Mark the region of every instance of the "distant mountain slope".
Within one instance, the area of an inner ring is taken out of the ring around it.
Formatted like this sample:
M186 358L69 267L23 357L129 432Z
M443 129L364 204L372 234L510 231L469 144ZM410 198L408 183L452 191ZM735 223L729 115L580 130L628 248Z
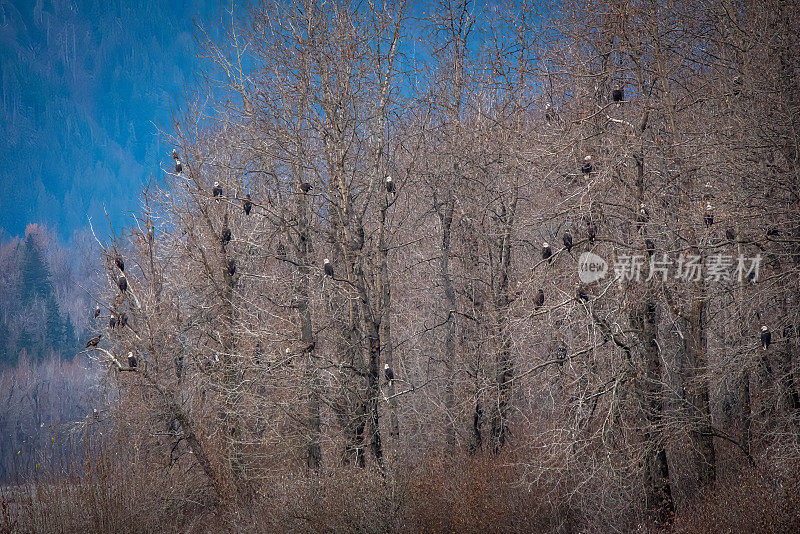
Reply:
M194 69L193 17L205 23L221 12L217 1L175 2L104 0L12 0L0 0L0 228L13 235L21 235L29 222L45 223L66 238L86 223L87 215L105 222L104 204L116 225L128 224L127 212L135 209L141 184L155 172L166 148L159 146L155 125L169 126L171 108L180 103L185 82Z

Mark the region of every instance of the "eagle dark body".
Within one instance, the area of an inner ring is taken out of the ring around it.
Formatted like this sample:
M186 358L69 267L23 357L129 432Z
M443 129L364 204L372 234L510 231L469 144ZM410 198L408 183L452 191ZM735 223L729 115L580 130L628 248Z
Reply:
M97 305L94 312L94 317L95 319L98 318L101 312L100 306L98 305Z
M252 207L252 203L250 194L246 194L244 199L243 202L243 210L247 216L248 215L249 215L251 211Z
M137 368L137 361L134 355L132 353L128 355L128 362L129 368L133 369Z
M762 329L760 339L761 337L762 350L767 350L768 349L770 344L771 344L771 340L772 336L771 333L767 328L766 330Z
M732 228L727 228L725 232L726 238L726 239L730 241L734 241L736 238L735 230Z
M552 262L552 257L553 255L551 247L548 245L544 245L542 251L542 259L547 260L549 264L550 263Z
M591 244L594 244L596 239L597 233L597 229L594 223L588 221L587 226L587 231L588 239Z
M539 308L543 306L545 300L545 296L543 291L544 290L540 288L538 291L537 295L535 298L534 303L536 308Z
M223 190L221 186L217 183L215 183L215 184L212 188L212 193L213 197L218 198L222 196L223 194Z
M572 236L569 232L565 232L563 238L563 243L568 252L571 252L571 249L573 245L573 240Z
M102 334L100 334L90 339L86 344L86 348L93 347L97 347L102 336Z
M230 259L227 264L227 271L230 276L234 276L236 272L236 263L234 259Z
M624 99L624 90L620 88L612 90L612 100L615 102L622 102Z
M334 275L334 270L332 264L328 263L324 263L324 272L326 276L333 277Z
M587 301L591 298L589 296L580 285L576 289L576 299L580 301Z
M115 258L115 264L120 271L124 273L124 262L122 256L118 254Z
M312 186L307 182L302 182L300 186L301 191L305 194L309 193L309 192L312 188Z
M231 240L232 236L231 231L228 227L224 227L221 232L220 237L221 241L223 245L227 245Z
M581 168L582 173L585 175L590 175L593 171L593 166L591 162L584 162Z
M394 194L396 190L395 189L395 185L393 181L391 179L387 178L385 185L387 193L392 194Z
M118 288L119 288L122 293L123 291L123 293L127 291L128 285L127 280L124 274L122 274L117 281Z
M175 174L181 174L182 172L182 165L180 161L176 159L175 164Z

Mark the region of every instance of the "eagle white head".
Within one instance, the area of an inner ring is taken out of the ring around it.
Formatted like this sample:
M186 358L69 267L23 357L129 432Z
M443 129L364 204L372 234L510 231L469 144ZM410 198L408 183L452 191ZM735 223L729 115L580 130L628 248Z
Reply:
M646 206L644 205L646 204L642 203L641 202L640 207L643 211L644 210Z
M384 369L389 369L389 365L387 362L384 366Z
M128 356L128 358L132 358L133 356L133 352L131 351L129 351Z
M172 154L172 156L174 159L178 159L178 154L177 149L173 149Z
M765 325L764 324L761 328L762 331L767 331L768 329L769 328Z
M584 161L586 162L590 162L592 160L592 156L591 155L587 155L586 157L585 155Z
M324 264L328 264L330 263L328 258L325 258L324 260Z
M713 208L711 204L709 202L706 206L706 210L709 211L711 211Z
M213 185L215 186L213 187L219 187L219 185L220 185L218 181L215 181Z
M391 184L392 180L391 176L387 176L386 178L386 182Z
M290 353L290 349L288 346L285 350L285 352L288 356Z
M546 241L544 242L543 243L543 248L548 248L549 246L549 245Z
M709 180L707 183L706 181L705 187L707 188L711 188L711 184Z

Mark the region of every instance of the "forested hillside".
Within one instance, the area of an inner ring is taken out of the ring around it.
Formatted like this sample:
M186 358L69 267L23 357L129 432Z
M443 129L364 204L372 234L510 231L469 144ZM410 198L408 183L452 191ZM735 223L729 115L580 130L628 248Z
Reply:
M86 471L18 491L13 522L41 531L476 532L796 532L800 526L800 5L789 3L564 1L551 3L475 4L467 0L445 0L418 14L406 3L288 0L244 6L215 35L198 34L205 76L159 152L163 181L144 187L134 223L125 228L96 225L101 279L92 294L102 305L83 352L100 366L99 387L108 405L78 425L87 437Z
M75 229L86 228L87 216L105 221L104 205L115 224L130 225L130 211L136 208L140 189L159 169L160 138L156 134L159 128L171 125L170 111L183 100L185 85L195 65L193 41L194 17L200 22L222 12L217 2L157 2L146 0L0 0L0 179L4 185L0 201L0 228L18 236L32 220L47 224L66 240Z

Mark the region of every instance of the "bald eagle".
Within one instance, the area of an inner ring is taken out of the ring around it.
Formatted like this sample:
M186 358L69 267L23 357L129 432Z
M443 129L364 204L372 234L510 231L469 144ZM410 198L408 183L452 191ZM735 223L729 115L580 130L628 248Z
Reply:
M760 338L761 338L762 349L766 351L771 343L771 333L767 326L763 325L761 328L761 334Z
M637 229L641 234L644 229L646 232L646 225L649 221L649 212L643 202L640 206L639 212L637 216L636 223Z
M98 344L102 336L102 334L100 334L90 339L86 344L86 348L93 347L97 347Z
M127 326L128 322L127 314L123 312L119 315L117 322L119 327L123 327Z
M548 243L547 242L543 242L542 249L542 259L548 261L548 263L552 263L552 250Z
M334 270L332 266L327 258L325 258L324 261L324 274L330 277L333 278L334 274Z
M571 249L573 245L573 240L572 236L568 230L564 234L563 239L563 243L568 252L571 252Z
M220 236L220 239L223 246L227 245L231 240L231 231L227 226L222 229Z
M612 98L613 102L620 104L624 99L624 90L621 88L617 88L612 91Z
M587 176L591 174L593 172L592 155L588 155L584 157L584 162L581 168L582 173Z
M385 182L386 192L393 195L395 192L395 185L390 176L386 176Z
M101 305L97 304L94 312L94 316L95 320L99 316L101 312L100 306Z
M175 162L175 174L176 174L180 175L182 172L182 165L179 159L176 159Z
M121 292L125 293L127 289L128 286L126 277L124 273L121 273L121 274L118 280L117 279L117 284Z
M234 259L230 259L227 264L227 272L228 272L230 276L234 276L236 272L236 263Z
M735 231L734 229L729 227L730 228L727 228L725 232L726 238L730 241L734 241L736 237Z
M305 194L309 193L309 192L312 188L312 186L307 182L302 182L300 186L301 191Z
M594 245L596 238L597 234L597 230L595 224L590 221L587 221L587 231L589 242Z
M395 378L393 371L390 367L388 363L384 365L384 370L385 378L389 386L391 387Z
M109 318L109 328L112 329L116 327L117 323L117 319L115 315L111 314Z
M252 208L252 205L251 198L250 194L245 194L243 202L243 209L246 215L249 215Z
M212 188L212 193L213 197L217 198L221 197L223 193L223 189L218 181L215 181Z
M115 264L120 271L124 273L124 263L123 259L121 255L117 254L115 258Z
M535 306L537 309L543 306L545 300L545 296L542 288L540 288L536 297L535 298L534 302Z
M137 361L133 353L134 352L129 352L128 355L128 362L129 368L133 369L137 368Z
M713 207L709 202L706 207L703 220L706 227L709 228L713 225L714 218Z
M172 152L172 155L173 159L178 160L179 158L177 149L174 148Z
M646 250L649 256L653 256L655 249L655 243L649 238L645 239L645 244Z

